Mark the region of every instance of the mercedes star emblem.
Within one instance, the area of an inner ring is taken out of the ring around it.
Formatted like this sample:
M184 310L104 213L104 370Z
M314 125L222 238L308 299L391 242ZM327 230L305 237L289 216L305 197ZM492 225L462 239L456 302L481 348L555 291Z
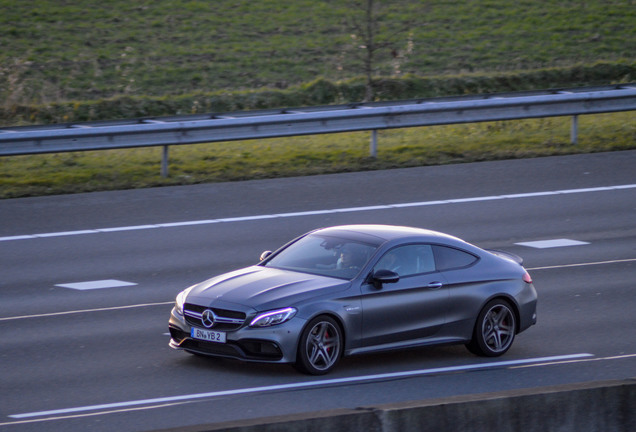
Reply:
M213 311L209 309L207 309L203 311L201 318L202 323L206 328L210 328L214 325L215 321L215 315Z

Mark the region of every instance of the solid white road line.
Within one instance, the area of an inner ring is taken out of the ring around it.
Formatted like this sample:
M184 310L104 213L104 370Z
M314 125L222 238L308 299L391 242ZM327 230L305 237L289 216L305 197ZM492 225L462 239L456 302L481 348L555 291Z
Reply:
M602 261L597 262L581 263L567 264L561 265L547 266L531 268L527 268L528 271L532 271L550 269L554 269L576 267L580 267L598 265L602 265L619 263L636 262L636 258L632 258L630 259L625 259Z
M622 190L636 188L636 184L629 184L600 187L537 192L453 199L421 202L399 203L384 205L330 209L285 213L236 217L204 220L177 222L145 225L129 226L46 233L0 237L0 242L52 237L81 235L164 228L180 227L196 225L239 222L278 218L299 217L327 214L394 209L394 208L417 207L439 205L489 201L507 199L513 199L539 197L566 194L600 192Z
M217 391L212 392L166 397L87 406L53 410L9 415L10 418L19 419L31 418L43 416L60 415L98 410L103 410L144 405L210 398L286 390L293 390L317 387L347 384L363 382L405 378L443 373L515 366L534 363L543 363L576 359L595 356L588 353L526 359L447 367L389 373L352 377L293 383L287 384Z
M570 359L540 363L531 364L515 366L511 367L511 369L516 369L537 367L541 367L549 365L569 364L573 363L588 362L602 361L613 360L620 360L627 359L636 358L636 354L627 354L623 355L604 357L586 358L576 359Z
M174 301L169 301L164 302L129 305L112 307L81 310L77 310L58 312L27 315L7 317L0 317L0 321L7 321L34 318L39 318L66 315L103 311L109 311L154 306L174 305ZM612 264L621 263L636 262L636 258L629 259L625 259L604 261L595 262L570 264L527 268L528 271L536 271L541 270L588 266Z
M81 310L77 310L58 312L38 314L17 316L7 317L0 317L0 321L7 321L24 319L33 318L39 318L57 316L85 313L120 310L136 308L153 306L174 305L174 300L173 301L153 303L129 305L121 306L98 308Z

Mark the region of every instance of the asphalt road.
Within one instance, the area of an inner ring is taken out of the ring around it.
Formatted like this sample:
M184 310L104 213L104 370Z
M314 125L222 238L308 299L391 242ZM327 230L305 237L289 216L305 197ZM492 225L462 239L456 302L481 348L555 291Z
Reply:
M234 183L8 200L0 203L0 431L138 431L337 408L349 408L404 401L636 376L636 151L622 152ZM313 228L344 223L383 223L419 226L454 234L482 247L508 250L523 256L539 293L538 324L518 336L511 350L502 358L484 359L471 355L463 346L449 346L344 358L333 373L324 377L303 376L287 365L269 365L200 358L168 349L167 323L172 301L179 290L213 275L256 262L260 253ZM105 281L126 286L96 289L86 282ZM554 239L550 244L525 244Z

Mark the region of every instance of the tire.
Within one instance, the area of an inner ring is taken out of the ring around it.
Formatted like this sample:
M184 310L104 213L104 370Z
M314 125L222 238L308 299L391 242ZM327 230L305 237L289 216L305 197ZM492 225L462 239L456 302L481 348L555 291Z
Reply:
M516 319L514 311L510 304L506 301L501 299L496 299L489 302L482 310L478 316L473 333L473 339L466 346L468 350L477 355L489 357L495 357L503 355L511 346L514 340L516 332Z
M313 375L323 375L331 371L335 366L342 354L343 348L343 339L340 327L334 319L328 316L318 316L310 321L303 331L299 340L297 360L296 367L302 372Z

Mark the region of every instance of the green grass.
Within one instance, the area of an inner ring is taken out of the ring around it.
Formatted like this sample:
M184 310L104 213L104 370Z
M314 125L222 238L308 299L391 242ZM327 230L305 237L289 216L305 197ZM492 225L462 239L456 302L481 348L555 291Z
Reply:
M361 12L351 6L355 1L329 0L186 0L122 1L0 0L0 109L9 124L94 118L113 118L178 114L161 110L164 105L182 113L203 111L219 95L230 94L227 106L260 106L242 101L251 97L276 105L283 103L280 94L249 93L261 89L296 89L321 77L333 83L354 81L363 75L361 42L350 24ZM569 144L569 118L459 125L380 131L378 159L369 158L369 132L170 147L170 178L160 177L161 148L154 148L0 158L0 198L63 193L364 170L636 148L636 122L634 112L580 117L579 146ZM584 85L590 81L576 76L578 68L602 64L633 64L636 59L636 8L633 0L515 0L436 1L396 0L384 4L378 43L391 39L392 49L379 50L375 65L377 78L434 77L435 87L462 77L479 83L482 77L510 76L525 89L569 85L560 80L554 84L548 72L529 73L558 67L571 72L571 85ZM90 112L103 104L107 107L96 117ZM630 71L611 82L631 80ZM389 100L397 90L380 96ZM477 83L472 91L485 91Z
M95 100L123 95L164 96L232 89L285 88L312 81L320 76L334 82L362 75L360 40L352 38L354 31L349 21L361 12L349 6L351 1L303 0L123 1L0 0L0 100L5 104L37 104L71 100ZM377 51L377 76L401 76L407 74L425 76L474 72L496 73L624 60L633 62L636 51L636 9L633 0L542 0L510 1L506 0L446 1L395 0L386 3L378 41L384 41L397 29L403 30L392 38L394 51L388 49Z
M579 144L570 144L570 117L388 130L378 132L378 158L369 157L370 133L364 132L180 146L170 146L170 175L167 179L160 176L161 148L153 148L9 157L0 159L0 198L107 190L279 177L469 162L632 149L636 148L636 117L633 112L579 116Z

